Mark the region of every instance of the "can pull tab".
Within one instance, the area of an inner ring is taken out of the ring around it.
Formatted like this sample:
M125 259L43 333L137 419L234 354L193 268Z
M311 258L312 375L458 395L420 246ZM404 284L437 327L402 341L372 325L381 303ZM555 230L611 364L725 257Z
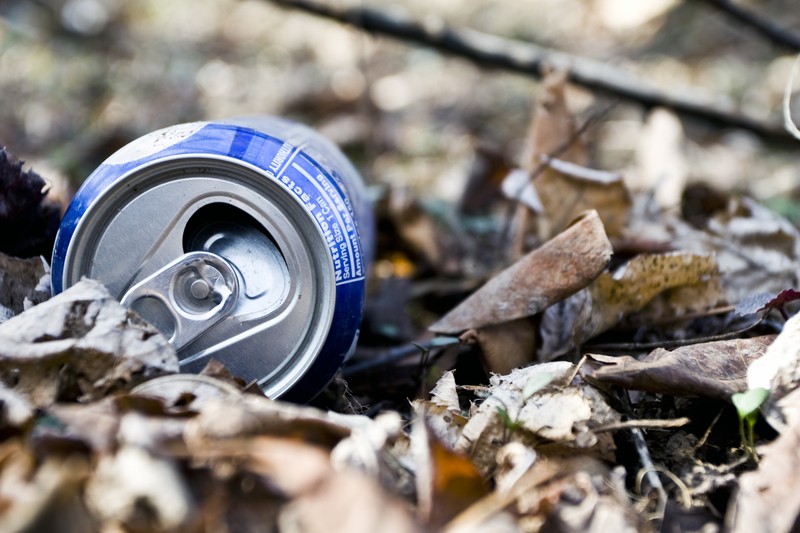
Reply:
M178 350L187 345L231 313L238 297L238 282L235 272L229 262L218 255L208 252L197 251L186 253L135 285L123 297L120 303L133 310L168 336L171 344Z

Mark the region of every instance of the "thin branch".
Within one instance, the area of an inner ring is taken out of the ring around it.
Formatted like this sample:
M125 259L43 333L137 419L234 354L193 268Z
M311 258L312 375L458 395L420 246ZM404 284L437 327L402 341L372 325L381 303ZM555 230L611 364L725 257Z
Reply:
M533 43L507 39L465 28L450 27L443 22L418 21L406 16L365 7L341 7L326 3L304 0L269 0L274 4L296 9L357 27L369 32L425 45L469 60L480 65L517 72L540 80L549 68L568 71L570 82L596 92L637 102L646 107L665 107L685 116L697 118L720 126L742 128L769 139L785 141L791 138L778 123L751 117L688 94L692 91L668 92L643 82L625 71L603 62L542 47Z
M600 353L607 352L632 351L654 350L658 348L671 349L690 345L728 340L736 338L758 326L763 322L766 315L761 315L756 321L742 328L737 330L709 336L647 342L605 343L594 344L586 343L582 348Z
M726 15L752 29L774 43L782 47L795 51L800 51L800 33L791 30L783 27L760 14L726 0L701 0L715 7L721 11Z
M682 427L690 423L690 419L686 417L671 419L637 419L625 420L618 422L614 422L599 426L591 429L593 433L610 432L625 429L635 428L656 429L668 429Z

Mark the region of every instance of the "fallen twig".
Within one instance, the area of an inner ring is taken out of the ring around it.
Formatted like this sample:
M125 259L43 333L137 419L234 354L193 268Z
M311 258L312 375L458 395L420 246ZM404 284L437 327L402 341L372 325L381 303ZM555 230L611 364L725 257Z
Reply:
M434 23L417 21L410 17L366 7L342 7L327 3L304 0L269 0L277 5L300 10L357 27L366 31L418 43L471 60L477 64L516 72L540 79L548 68L567 71L571 82L597 92L626 99L648 107L666 107L684 116L696 118L725 127L734 127L747 130L769 139L785 141L791 138L778 123L749 116L712 103L705 99L689 96L691 91L682 90L680 94L668 92L647 84L627 72L603 62L542 47L531 42L507 39L466 28L451 27L441 21Z
M690 423L690 419L685 417L673 419L632 419L619 422L611 423L596 427L591 429L594 433L615 431L623 429L637 428L654 429L668 429L682 427Z
M437 337L428 342L420 343L412 343L388 349L385 353L366 360L356 362L354 361L343 367L342 371L345 377L350 377L364 372L373 370L380 367L384 367L411 356L418 355L422 358L426 352L437 349L459 344L460 340L455 337Z
M656 520L660 522L663 518L668 497L659 477L655 472L660 470L653 462L645 439L644 434L640 428L634 426L630 431L635 448L639 456L642 467L637 474L636 481L636 490L640 495L645 496L643 489L643 480L646 479L652 490L654 490L658 497L655 515Z
M728 16L750 28L774 43L780 46L796 51L800 51L800 33L784 28L760 14L726 0L701 0L706 3L712 5Z
M758 326L762 323L766 315L761 315L756 321L740 329L715 335L682 339L678 339L649 342L631 342L594 344L588 343L583 346L584 349L600 352L633 351L650 350L659 348L672 349L688 345L728 340L736 338Z

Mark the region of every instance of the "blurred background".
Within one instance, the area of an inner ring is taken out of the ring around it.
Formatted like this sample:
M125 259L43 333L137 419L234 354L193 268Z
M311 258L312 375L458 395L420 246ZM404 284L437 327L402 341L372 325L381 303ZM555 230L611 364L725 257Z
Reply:
M479 153L509 167L519 163L538 85L531 77L483 67L424 47L377 36L261 0L139 0L8 0L0 4L0 144L56 184L54 192L64 198L110 153L141 134L176 123L255 113L284 115L307 122L342 145L372 185L406 188L426 198L452 202L460 197ZM378 1L354 3L402 13L429 23L438 20L504 37L529 41L617 66L659 87L703 98L762 119L780 121L781 101L794 55L773 45L701 0L553 0L505 1L409 0L390 4ZM747 193L794 217L800 176L798 149L790 144L775 146L750 133L684 120L678 139L689 179ZM620 99L608 115L587 131L594 167L635 174L637 147L649 113L643 107ZM788 27L800 27L800 13L789 0L756 0L740 3ZM570 88L567 103L576 116L585 118L612 101L579 88ZM348 5L338 0L329 5Z

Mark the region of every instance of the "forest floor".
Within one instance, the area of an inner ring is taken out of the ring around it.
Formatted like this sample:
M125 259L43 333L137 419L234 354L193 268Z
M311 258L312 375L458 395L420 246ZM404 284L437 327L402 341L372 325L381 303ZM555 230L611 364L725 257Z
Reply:
M279 531L283 532L530 531L791 531L799 517L800 411L800 303L800 157L794 140L782 130L783 101L797 49L775 44L706 1L637 3L620 0L509 2L425 2L336 4L321 18L279 2L218 0L125 3L114 0L68 0L0 5L0 144L0 300L0 528L4 531ZM50 299L49 264L58 220L83 179L114 151L147 132L178 123L252 114L282 115L307 123L340 145L364 176L376 215L376 241L360 338L354 355L326 388L305 406L270 399L217 364L198 377L179 373L177 356L161 334L126 311L100 285L87 280ZM757 2L758 13L789 28L800 27L800 16L788 1ZM523 74L514 67L534 56L545 59ZM624 88L652 88L655 102Z

